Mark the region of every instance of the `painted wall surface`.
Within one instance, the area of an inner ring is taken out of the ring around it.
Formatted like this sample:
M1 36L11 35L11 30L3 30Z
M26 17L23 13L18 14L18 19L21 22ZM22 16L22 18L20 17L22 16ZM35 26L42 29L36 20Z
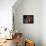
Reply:
M12 8L13 4L17 1L15 0L0 0L0 27L7 27L8 29L12 29Z
M42 39L41 38L42 42L42 46L46 46L46 0L43 1L43 0L42 0L41 4L42 2L41 9L41 37Z
M15 22L14 21L15 27L18 31L18 32L22 32L23 33L25 38L34 40L36 44L36 46L41 46L41 1L39 0L23 0L21 1L21 0L17 2L19 3L16 3L13 7L14 20ZM23 15L34 15L34 24L23 24Z

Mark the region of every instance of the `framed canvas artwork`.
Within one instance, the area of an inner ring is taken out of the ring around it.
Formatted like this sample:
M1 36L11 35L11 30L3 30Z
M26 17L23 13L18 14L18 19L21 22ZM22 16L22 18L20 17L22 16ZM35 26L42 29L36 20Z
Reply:
M32 15L23 15L23 23L26 24L33 24L34 22L34 16Z

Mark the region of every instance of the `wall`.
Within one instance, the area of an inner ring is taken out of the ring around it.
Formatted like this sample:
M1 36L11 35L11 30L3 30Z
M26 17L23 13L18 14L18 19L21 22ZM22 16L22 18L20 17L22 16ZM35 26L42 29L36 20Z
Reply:
M17 1L15 0L0 0L0 27L6 27L10 29L12 29L12 8L13 4Z
M18 32L22 32L24 35L23 34L24 38L26 38L31 39L35 41L36 45L37 46L41 46L41 0L22 0L22 3L21 0L16 3L15 4L13 7L14 21L15 19L14 25L15 23L15 29L19 30L18 31ZM34 15L34 24L23 24L23 15Z
M46 0L43 1L43 0L42 0L41 4L42 2L41 9L41 16L42 14L41 19L41 36L42 40L41 38L42 42L42 46L46 46Z

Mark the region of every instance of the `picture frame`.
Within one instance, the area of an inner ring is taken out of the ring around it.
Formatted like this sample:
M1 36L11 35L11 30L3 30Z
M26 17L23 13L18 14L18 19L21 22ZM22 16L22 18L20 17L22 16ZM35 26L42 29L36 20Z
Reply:
M34 15L23 15L23 24L33 24L34 22Z

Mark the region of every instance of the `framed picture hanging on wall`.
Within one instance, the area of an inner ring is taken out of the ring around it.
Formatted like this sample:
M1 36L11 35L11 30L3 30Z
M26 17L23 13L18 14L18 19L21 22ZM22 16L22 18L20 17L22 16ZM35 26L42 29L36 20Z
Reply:
M26 24L33 24L34 22L34 15L23 15L23 23Z

